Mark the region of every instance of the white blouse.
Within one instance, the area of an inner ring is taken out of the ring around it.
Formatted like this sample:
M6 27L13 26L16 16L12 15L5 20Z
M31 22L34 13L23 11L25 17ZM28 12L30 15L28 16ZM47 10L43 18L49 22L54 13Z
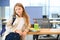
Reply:
M18 30L22 30L22 29L24 25L24 18L20 18L19 21L19 22L16 28ZM17 19L14 23L17 21L18 21ZM14 25L14 24L13 23L13 25Z
M16 16L16 18L13 24L13 26L11 25L12 21L12 17L7 21L6 30L2 39L3 40L5 40L6 34L7 36L10 32L14 32L16 30L22 30L22 28L23 28L25 23L25 19L22 17L20 17Z

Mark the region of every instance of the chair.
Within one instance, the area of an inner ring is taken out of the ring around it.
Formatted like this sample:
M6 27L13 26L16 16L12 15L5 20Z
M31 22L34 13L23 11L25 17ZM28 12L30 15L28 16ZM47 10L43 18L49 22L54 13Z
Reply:
M2 37L2 34L6 31L5 26L6 26L4 22L3 24L3 21L6 21L6 19L2 19L2 25L1 35Z

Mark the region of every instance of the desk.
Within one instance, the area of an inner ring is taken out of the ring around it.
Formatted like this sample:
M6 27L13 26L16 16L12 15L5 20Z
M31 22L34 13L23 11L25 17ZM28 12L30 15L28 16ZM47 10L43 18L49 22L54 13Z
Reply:
M60 18L49 18L49 20L53 20L49 22L52 23L53 23L53 27L56 28L56 24L60 24Z
M60 21L50 21L50 23L59 24L60 24Z
M50 19L57 20L55 19L60 19L60 18L48 18Z
M41 34L39 35L44 34L58 34L57 39L58 40L60 32L60 29L52 29L48 28L47 30L47 28L43 28L38 31L34 32L28 32L28 35L32 35L32 34L34 35Z
M49 29L45 28L41 28L39 31L33 32L28 32L28 34L36 34L34 35L39 34L60 34L60 29L53 29L47 28Z
M50 21L50 23L54 24L54 28L56 28L56 24L60 24L60 21Z

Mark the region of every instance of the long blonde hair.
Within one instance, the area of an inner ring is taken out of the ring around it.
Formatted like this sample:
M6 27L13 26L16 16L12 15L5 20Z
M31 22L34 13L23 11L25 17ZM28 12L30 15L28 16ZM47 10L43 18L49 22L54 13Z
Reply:
M12 15L16 16L15 7L17 6L22 7L23 11L22 13L22 17L26 18L25 19L25 24L28 26L30 23L29 17L26 12L22 4L20 3L16 3L16 5L14 7L14 14Z

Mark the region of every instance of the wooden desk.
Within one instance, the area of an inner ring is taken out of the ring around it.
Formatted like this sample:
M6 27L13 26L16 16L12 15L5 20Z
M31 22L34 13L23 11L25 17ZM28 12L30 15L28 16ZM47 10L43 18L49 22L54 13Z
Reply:
M28 34L34 34L32 35L36 34L34 35L39 34L60 34L60 29L51 29L47 28L49 29L45 28L43 28L38 31L34 32L30 31L32 32L28 32Z
M43 28L38 31L34 32L28 32L28 35L35 35L39 34L37 35L41 34L39 35L44 34L51 34L49 35L53 34L57 34L57 40L58 40L60 32L60 29L51 29Z

